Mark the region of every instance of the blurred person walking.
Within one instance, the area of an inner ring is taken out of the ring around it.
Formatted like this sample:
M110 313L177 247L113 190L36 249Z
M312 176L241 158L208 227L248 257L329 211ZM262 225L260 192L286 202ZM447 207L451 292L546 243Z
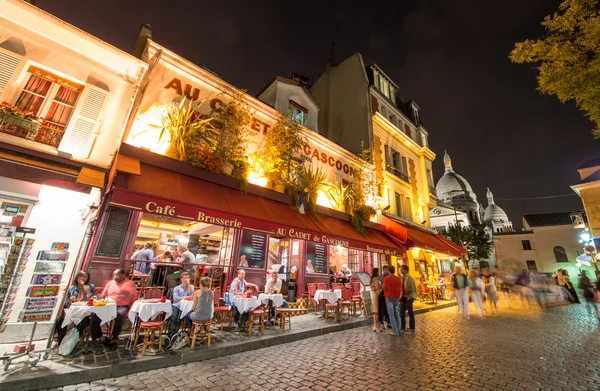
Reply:
M458 306L459 311L464 317L469 318L469 305L467 287L468 278L463 272L462 268L459 266L454 267L454 273L451 277L451 281L454 289L454 294L456 298Z
M479 276L477 270L473 269L469 271L469 275L467 285L469 289L472 301L475 303L476 311L479 317L483 317L483 308L484 290L484 286L483 282Z
M579 283L579 289L583 289L583 296L585 300L588 312L598 319L597 305L596 305L594 288L590 279L587 275L585 271L582 271L580 276Z
M483 268L483 276L482 280L484 285L485 291L491 312L494 314L498 314L497 304L498 298L496 284L496 278L492 275L490 273L488 268Z
M570 279L569 274L567 270L563 270L562 272L562 276L564 280L565 284L565 286L569 294L570 298L569 297L570 302L575 303L580 303L580 301L572 283Z

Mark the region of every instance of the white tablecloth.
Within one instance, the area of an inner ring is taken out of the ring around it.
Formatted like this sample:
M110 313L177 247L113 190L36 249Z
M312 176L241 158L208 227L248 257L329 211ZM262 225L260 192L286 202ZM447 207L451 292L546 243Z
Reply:
M317 290L315 293L314 297L315 301L319 302L322 299L326 299L329 304L333 304L337 302L341 297L341 290L335 290L332 292L329 290Z
M236 306L236 307L240 313L244 313L252 310L258 307L260 303L257 297L253 296L250 298L242 297L238 297L232 296L232 305Z
M258 301L263 303L266 304L268 303L268 300L272 300L275 307L280 307L283 303L283 295L281 294L272 294L260 293L258 297Z
M181 300L180 303L180 319L182 319L191 311L192 311L193 300Z
M111 321L116 318L117 311L116 310L117 307L115 303L109 303L104 306L88 306L72 305L65 310L65 316L62 325L63 328L72 323L77 325L86 317L94 313L96 314L101 321L101 325Z
M129 319L133 324L137 313L141 321L147 321L150 319L154 319L159 313L164 312L165 314L165 319L169 317L172 313L171 301L167 300L163 303L157 302L156 299L147 299L149 300L136 301L132 306L129 312Z

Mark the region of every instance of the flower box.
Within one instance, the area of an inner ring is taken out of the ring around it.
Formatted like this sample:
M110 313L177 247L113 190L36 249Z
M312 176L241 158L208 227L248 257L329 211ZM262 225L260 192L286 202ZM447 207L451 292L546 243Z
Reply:
M13 115L0 111L0 123L2 124L7 123L15 125L18 127L24 128L36 132L40 125L38 121L27 119Z

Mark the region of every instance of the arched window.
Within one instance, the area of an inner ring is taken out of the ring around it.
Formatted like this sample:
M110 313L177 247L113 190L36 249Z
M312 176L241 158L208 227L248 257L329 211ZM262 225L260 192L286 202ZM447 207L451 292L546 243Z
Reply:
M555 246L553 250L555 256L556 262L569 262L566 252L566 250L561 246Z

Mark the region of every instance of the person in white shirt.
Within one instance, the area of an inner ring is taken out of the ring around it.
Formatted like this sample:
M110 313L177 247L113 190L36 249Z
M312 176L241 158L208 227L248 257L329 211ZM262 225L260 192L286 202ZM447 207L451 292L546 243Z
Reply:
M282 282L278 277L278 272L271 272L271 278L266 282L265 289L265 294L277 294L281 292ZM275 307L273 301L269 299L270 311L270 318L272 319L275 315ZM283 305L282 303L281 308L287 308L288 306L287 301L283 300Z

